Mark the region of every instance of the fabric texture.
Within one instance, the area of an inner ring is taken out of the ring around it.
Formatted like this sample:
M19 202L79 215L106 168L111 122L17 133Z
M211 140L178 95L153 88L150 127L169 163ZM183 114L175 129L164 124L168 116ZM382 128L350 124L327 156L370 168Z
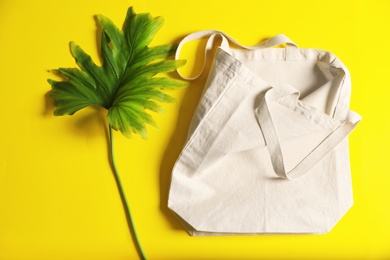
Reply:
M349 72L339 59L329 52L315 49L301 49L284 35L278 35L257 46L243 46L229 36L219 31L203 31L188 35L179 46L177 56L185 42L207 37L205 64L217 37L223 39L214 57L203 95L194 114L187 141L173 169L168 205L191 235L255 234L268 233L324 233L330 231L353 204L349 157L348 135L360 121L360 116L349 109L351 84ZM229 48L229 42L239 45L239 49ZM286 48L271 48L282 43L286 43Z

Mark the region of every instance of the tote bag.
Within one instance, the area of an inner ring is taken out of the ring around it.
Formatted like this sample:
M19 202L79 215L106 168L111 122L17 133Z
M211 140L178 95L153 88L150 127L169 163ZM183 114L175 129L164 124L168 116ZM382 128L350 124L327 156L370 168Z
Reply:
M334 226L353 204L349 157L348 136L360 120L360 116L349 110L351 84L349 72L339 59L329 52L315 49L301 49L284 35L278 35L257 46L248 47L240 44L223 32L211 30L193 33L184 38L178 47L177 58L185 42L208 37L204 62L218 37L223 39L215 54L202 97L194 114L186 143L173 168L168 205L191 235L251 234L272 233L327 233ZM239 46L238 50L229 47L229 41ZM284 43L286 48L271 48Z

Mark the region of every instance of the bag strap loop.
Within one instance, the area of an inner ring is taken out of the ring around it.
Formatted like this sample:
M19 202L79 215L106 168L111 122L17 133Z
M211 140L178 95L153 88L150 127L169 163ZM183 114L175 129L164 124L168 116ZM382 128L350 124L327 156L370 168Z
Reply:
M181 74L179 70L177 70L178 74L185 80L194 80L200 77L202 74L206 65L209 54L213 47L217 37L221 37L222 41L220 47L225 50L230 52L229 41L242 48L250 50L255 50L273 47L282 44L286 44L286 51L285 60L295 60L299 59L300 55L298 47L295 43L286 36L282 34L279 34L257 45L253 46L247 46L243 45L227 34L221 31L217 30L205 30L203 31L199 31L188 35L182 39L177 48L175 56L176 61L179 58L183 45L189 42L196 40L203 39L208 37L208 40L206 44L202 68L199 74L193 77L186 77Z
M361 121L361 116L352 111L348 111L347 118L337 127L320 143L301 161L291 170L287 173L285 166L283 155L278 136L268 107L270 102L279 100L287 95L298 94L292 87L288 85L271 89L266 92L265 96L259 106L256 110L256 114L268 149L273 167L275 172L279 177L291 180L296 179L304 175L340 143L357 125Z

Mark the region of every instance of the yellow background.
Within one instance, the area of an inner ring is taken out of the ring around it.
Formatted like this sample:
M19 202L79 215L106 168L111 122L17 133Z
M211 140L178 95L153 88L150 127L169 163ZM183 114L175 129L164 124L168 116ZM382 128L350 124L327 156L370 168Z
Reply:
M84 109L73 116L53 117L52 101L46 94L50 86L45 79L55 77L46 70L62 67L75 67L68 45L71 40L76 42L98 62L95 14L103 13L121 27L128 6L134 6L137 13L149 12L154 16L164 16L166 22L151 45L177 42L188 33L204 29L221 29L244 44L251 45L278 33L284 33L302 47L329 50L338 56L350 70L353 83L351 108L363 116L363 120L350 137L352 175L355 204L331 232L325 235L202 237L190 237L166 207L171 170L184 142L191 115L199 98L205 77L191 84L189 88L170 93L179 99L177 104L165 104L166 114L154 115L161 130L149 129L149 140L145 141L138 137L128 140L119 133L115 133L117 162L131 207L139 236L147 256L151 259L335 259L390 259L390 141L388 112L390 100L390 29L390 1L318 1L198 0L194 1L110 0L27 1L15 0L0 0L0 259L132 259L137 257L127 226L118 192L108 162L105 110L93 108ZM202 58L195 59L198 48L190 46L182 57L190 59L184 73L196 73Z

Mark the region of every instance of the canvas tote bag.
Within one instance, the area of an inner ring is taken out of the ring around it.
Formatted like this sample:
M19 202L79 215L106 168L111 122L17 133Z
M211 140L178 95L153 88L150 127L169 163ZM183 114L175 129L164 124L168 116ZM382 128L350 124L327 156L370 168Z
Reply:
M360 120L360 116L349 110L351 87L349 72L339 59L329 52L315 49L301 49L284 35L278 35L254 47L243 46L223 32L211 30L193 33L184 38L179 45L177 58L184 43L198 39L207 38L205 61L217 38L223 39L216 52L203 94L193 118L186 144L173 168L168 205L191 235L283 233L324 233L329 231L349 209L353 203L349 158L348 135ZM229 48L229 42L239 45L239 49ZM285 43L286 48L270 48Z

